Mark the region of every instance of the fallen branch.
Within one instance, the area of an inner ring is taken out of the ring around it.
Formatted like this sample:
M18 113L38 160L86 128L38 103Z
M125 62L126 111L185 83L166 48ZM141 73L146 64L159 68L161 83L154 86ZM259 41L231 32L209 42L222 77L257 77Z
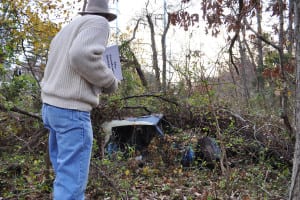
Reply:
M133 98L140 98L149 97L153 97L158 98L162 100L173 104L177 106L179 106L179 105L178 103L168 99L164 97L158 95L148 94L145 94L141 95L135 95L122 98L121 100L125 100Z
M42 128L35 132L29 141L27 142L24 141L24 146L18 151L21 152L25 151L25 149L26 149L32 152L35 151L36 147L39 145L41 145L40 138L41 138L48 133L48 129L44 128Z
M42 119L40 115L35 113L33 113L26 111L14 106L15 107L9 108L5 107L4 105L0 104L0 110L8 112L11 111L25 115L39 120L42 121Z
M123 107L123 109L143 109L149 114L154 113L147 108L148 107L142 106L125 106L127 107Z

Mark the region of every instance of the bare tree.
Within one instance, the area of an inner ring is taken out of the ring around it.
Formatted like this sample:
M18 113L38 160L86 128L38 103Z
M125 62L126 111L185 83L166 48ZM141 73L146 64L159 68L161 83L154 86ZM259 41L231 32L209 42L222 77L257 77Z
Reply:
M263 58L263 47L262 40L258 38L257 37L257 42L258 60L258 67L256 71L257 77L257 88L258 92L262 91L264 88L264 80L262 76L262 72L264 67ZM261 4L260 2L256 4L255 7L257 14L257 33L260 35L262 35L262 25L261 27L262 19L262 2Z
M243 87L243 95L245 99L246 104L249 105L250 94L249 93L247 76L246 71L246 57L247 57L246 53L245 42L244 43L245 37L245 28L243 27L242 26L241 31L243 37L241 41L240 35L238 38L239 48L239 49L241 60L241 67L240 65L241 72L241 76Z
M161 40L162 48L162 62L163 60L162 67L162 86L163 92L166 92L166 86L167 88L166 79L166 66L167 62L166 53L166 37L170 24L170 18L168 15L167 22L167 23L165 27L164 28L164 29Z
M296 117L295 121L296 125L296 140L294 153L293 168L289 197L289 200L296 200L300 199L300 189L299 191L300 185L300 1L295 1L294 7L295 9L295 30L296 52L296 102L296 108L295 113L296 111Z
M289 40L287 47L289 54L292 54L293 52L294 37L293 30L293 17L294 11L293 13L294 9L294 0L289 0L289 4L288 21L288 42Z
M146 6L146 10L147 12L146 17L149 25L150 31L151 40L152 56L152 66L155 72L156 85L156 89L159 91L161 90L160 73L160 71L158 63L158 55L155 38L155 34L154 25L152 20L152 16L151 13L148 12L148 9L149 1L147 1Z
M281 118L283 119L287 129L288 130L290 135L292 135L293 131L288 114L288 88L287 77L286 72L284 68L284 39L285 41L284 32L284 15L283 17L284 9L284 4L282 0L278 0L279 16L279 46L278 50L280 61L280 70L283 87L283 90L281 94L281 109L282 107Z
M130 44L136 37L136 33L138 29L139 25L141 21L141 18L137 20L137 21L133 31L132 37L126 41L123 42L120 47L121 53L121 59L124 63L125 61L125 66L131 67L133 65L141 81L142 85L146 88L148 87L148 83L146 79L140 63L139 62L135 54L132 49L131 50ZM122 54L126 54L126 56L124 55Z
M280 74L280 78L282 85L282 91L280 95L281 111L281 116L280 116L283 120L287 130L291 136L293 132L293 129L289 118L288 111L288 90L287 73L284 67L285 66L284 59L284 43L285 39L284 34L284 15L283 17L284 9L284 4L282 0L278 0L276 6L278 9L276 13L279 17L278 40L278 44L275 43L269 40L265 37L254 30L249 23L245 20L248 29L255 33L256 37L272 47L277 50L279 57L279 63L278 65Z

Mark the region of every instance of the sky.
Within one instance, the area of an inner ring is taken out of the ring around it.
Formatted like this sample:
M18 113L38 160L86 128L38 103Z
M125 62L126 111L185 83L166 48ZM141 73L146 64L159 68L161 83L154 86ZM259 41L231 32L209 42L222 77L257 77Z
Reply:
M200 51L203 55L201 58L201 64L207 66L205 68L214 69L216 65L215 62L227 60L228 62L228 54L226 51L227 48L225 42L228 36L226 30L221 30L221 34L217 38L210 35L205 34L205 22L201 20L202 13L200 5L201 1L197 0L191 0L190 7L187 9L192 13L198 13L200 21L197 27L190 28L189 31L185 31L181 28L171 26L168 32L166 42L168 59L178 63L181 62L181 64L185 62L185 57L189 48L194 51ZM111 32L120 34L125 33L130 34L129 30L133 30L136 24L137 18L141 16L145 17L145 6L147 1L149 1L149 11L152 11L156 14L163 14L163 6L165 1L169 12L178 8L178 6L171 6L180 3L180 0L109 0L110 4L109 5L113 12L117 13L118 19L110 23L111 27ZM138 31L135 42L135 47L138 48L142 47L143 49L139 50L136 54L140 62L143 60L150 66L152 61L151 54L150 37L149 28L146 21L144 21L145 26L141 24ZM156 43L157 49L161 47L160 41L162 32L159 27L155 27L157 39ZM79 6L74 10L73 17L78 16L78 10L81 10L82 6L82 1L75 6ZM138 39L142 39L141 45L136 47ZM266 19L266 26L271 25L270 20ZM110 41L111 45L114 43L118 43L118 41ZM160 55L161 49L158 49ZM265 19L268 16L264 16ZM161 24L160 27L164 27ZM144 46L142 46L143 42Z
M204 29L205 22L202 21L201 20L197 27L195 27L188 31L185 31L181 28L170 28L167 36L171 41L174 50L176 43L176 48L182 49L183 46L191 42L190 35L193 34L193 45L205 52L208 56L214 58L218 52L215 50L221 48L224 44L219 40L215 38L205 34ZM112 11L118 15L117 19L110 23L113 33L118 31L121 33L128 32L127 28L129 27L132 30L136 24L136 19L141 16L145 15L145 7L147 0L109 0L109 6ZM163 15L163 10L164 2L166 3L168 11L170 11L178 9L180 0L150 0L149 11L153 11L157 14ZM198 13L201 19L200 4L199 0L192 0L188 9L192 13ZM73 16L74 17L78 15L78 10L82 9L82 1L77 5L77 9L74 9ZM148 27L141 25L139 29L145 29L147 32ZM163 23L163 21L158 20L158 23ZM156 28L157 32L160 34L157 28ZM170 5L175 5L173 7Z
M211 62L213 63L216 59L220 49L224 46L224 38L218 39L205 34L204 28L205 22L200 21L197 27L190 28L189 31L185 31L181 28L172 26L168 31L166 44L167 46L167 54L173 56L172 60L183 61L184 57L190 47L193 50L199 50L205 54L203 62L207 63ZM132 31L136 24L136 19L141 16L145 16L145 7L147 0L109 0L109 6L112 11L118 15L117 20L110 22L111 32L117 33L128 33L128 28ZM151 62L150 35L148 26L140 25L137 35L137 39L142 39L148 45L143 45L149 48L138 55L141 60L142 59L149 63ZM157 14L161 14L163 17L163 7L165 2L169 12L178 8L178 6L170 6L178 4L179 0L149 0L150 2L148 10ZM198 13L201 20L200 4L198 0L193 0L189 9L190 13ZM161 52L160 47L160 37L162 33L163 20L157 20L157 22L161 28L155 27L157 35L157 46L159 53ZM74 11L71 16L75 17L78 16L78 12L82 7L82 3L79 3L78 7ZM147 25L147 21L143 22Z
M170 28L167 36L169 40L169 44L167 40L167 45L170 45L174 50L181 49L190 43L193 47L206 53L209 58L213 59L217 56L218 50L225 44L217 39L208 35L206 35L204 30L205 22L200 21L197 27L192 27L189 31L185 31L181 28L175 27ZM111 24L112 28L117 26L120 31L126 31L126 27L129 26L133 29L135 25L135 21L134 19L144 14L145 6L147 0L142 0L134 1L134 5L132 5L131 0L119 0L118 3L111 4L113 1L111 0L110 7L114 10L118 10L118 17L116 21ZM150 0L150 2L154 2L154 5L150 6L149 11L151 9L160 11L162 15L163 10L164 0ZM196 0L197 1L190 1L193 3L189 9L192 13L198 13L201 21L200 3ZM174 5L175 3L180 1L178 0L165 0L169 11L173 9L170 5ZM145 27L141 26L141 30ZM192 39L191 39L190 35L193 35ZM221 36L222 40L225 39ZM178 7L175 6L177 10ZM148 29L147 27L144 29Z

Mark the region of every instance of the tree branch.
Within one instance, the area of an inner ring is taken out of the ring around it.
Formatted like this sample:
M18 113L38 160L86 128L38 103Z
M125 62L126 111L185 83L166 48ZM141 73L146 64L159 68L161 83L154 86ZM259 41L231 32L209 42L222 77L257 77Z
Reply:
M271 46L277 50L280 51L281 49L280 47L267 39L263 36L256 32L250 25L246 19L245 18L245 22L246 24L248 29L249 29L261 40L267 44Z
M231 41L231 43L229 49L230 61L234 67L235 69L237 74L239 75L239 73L238 68L234 62L232 49L233 49L235 42L237 39L238 38L241 26L241 21L243 17L242 12L243 12L244 4L243 0L239 0L239 10L238 17L236 23L236 25L237 29L233 38Z
M132 37L128 40L124 42L125 44L129 43L135 39L136 34L139 24L142 19L140 18L138 19L133 31Z
M142 106L126 106L122 108L125 109L143 109L144 110L149 114L154 113L147 108L148 107Z
M158 98L162 100L173 104L177 106L178 106L180 105L176 102L170 100L161 96L157 95L148 94L145 94L141 95L135 95L122 98L121 100L125 100L133 98L138 98L149 97L153 97Z
M0 110L8 112L9 111L11 111L25 115L39 120L42 121L42 119L40 115L35 113L28 112L19 108L15 107L15 106L9 109L4 106L5 105L0 104Z

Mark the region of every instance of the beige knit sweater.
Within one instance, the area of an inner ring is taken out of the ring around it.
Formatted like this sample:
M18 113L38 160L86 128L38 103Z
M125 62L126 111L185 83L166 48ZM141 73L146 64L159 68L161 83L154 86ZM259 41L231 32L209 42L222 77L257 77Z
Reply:
M104 17L93 15L85 15L75 19L58 33L51 42L48 60L44 73L43 79L41 83L41 95L43 103L44 103L63 108L74 109L84 111L90 111L91 109L99 104L99 93L111 93L117 90L118 82L111 71L102 60L102 55L106 47L109 34L109 26L108 22Z

